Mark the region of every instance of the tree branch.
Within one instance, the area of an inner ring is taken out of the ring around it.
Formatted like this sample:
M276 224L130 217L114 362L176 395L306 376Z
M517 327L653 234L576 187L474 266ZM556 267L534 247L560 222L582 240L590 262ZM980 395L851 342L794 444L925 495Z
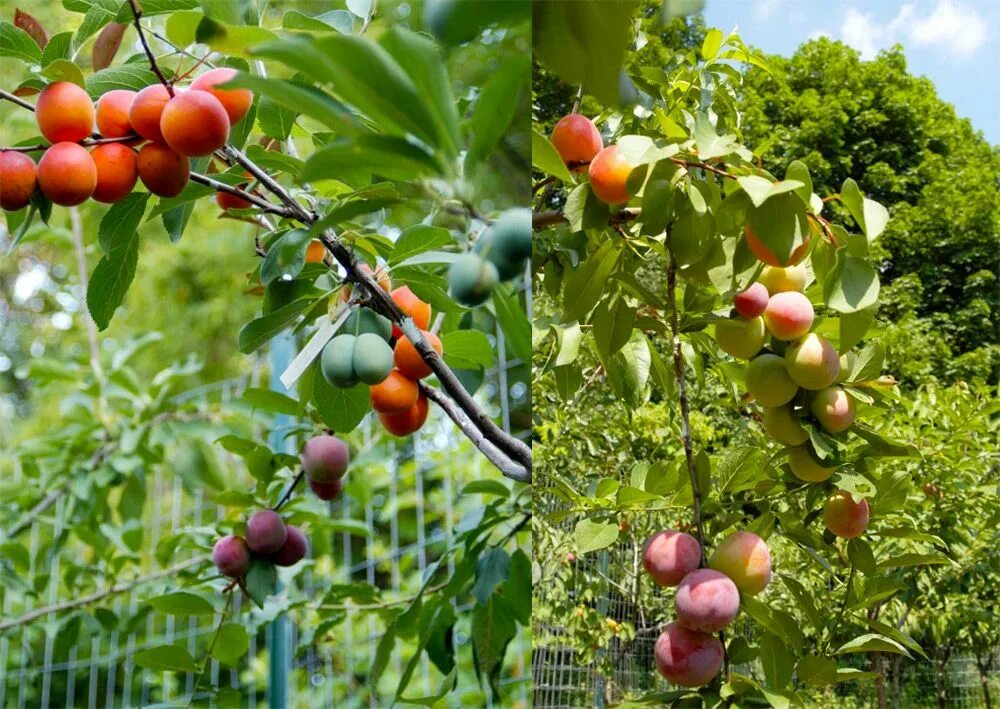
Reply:
M27 528L42 514L58 500L65 493L69 483L67 483L51 491L38 503L16 524L5 533L5 538L10 539L18 535Z
M127 136L106 138L102 137L94 138L89 138L78 142L78 144L84 147L88 147L111 143L126 143L135 140L141 140L142 138L136 134L131 134ZM50 146L46 144L39 144L28 146L6 146L0 147L0 151L22 152L26 153L46 150Z
M142 10L137 0L130 0L130 6L133 16L133 22L146 55L150 64L151 69L166 89L171 99L174 95L174 91L172 86L161 71L151 50L140 22L142 15Z
M294 491L304 477L305 473L304 469L297 474L290 485L279 500L272 509L277 512L291 497Z
M538 231L557 224L568 223L568 219L560 211L553 210L533 213L532 218L532 229ZM641 210L637 208L627 208L610 216L608 223L609 227L630 222L638 219L641 215Z
M13 94L1 89L0 90L0 98L5 99L23 108L34 111L34 106L30 103Z
M226 184L196 172L191 172L189 177L192 181L238 197L250 202L264 211L286 218L295 218L294 214L287 208L274 204L255 194L237 187Z

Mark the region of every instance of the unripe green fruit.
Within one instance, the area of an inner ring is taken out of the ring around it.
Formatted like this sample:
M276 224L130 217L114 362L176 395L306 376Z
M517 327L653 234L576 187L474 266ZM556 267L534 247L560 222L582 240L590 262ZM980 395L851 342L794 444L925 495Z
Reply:
M354 376L362 382L371 385L382 383L393 369L394 363L393 351L381 336L371 333L363 333L355 338L353 349L352 362Z
M810 390L820 390L834 383L840 373L840 359L835 349L826 339L815 333L811 333L790 344L785 353L785 360L789 376L801 387Z
M809 439L809 435L798 419L793 413L793 408L790 403L783 406L764 408L762 415L762 421L765 432L778 442L790 446L798 446L803 444Z
M354 372L353 363L354 345L357 338L353 335L343 334L335 337L324 347L321 357L321 370L324 377L332 386L340 388L348 388L357 384L358 380Z
M835 471L835 467L825 467L813 455L808 446L800 446L791 450L788 457L789 465L793 474L801 480L812 483L825 481L831 477Z
M459 303L470 307L479 305L486 301L499 281L499 274L494 264L474 253L469 253L461 256L452 264L448 274L449 287L452 297Z
M836 433L844 431L851 427L855 419L856 410L853 398L839 387L833 386L816 393L811 405L811 411L824 430L831 433Z
M766 335L764 323L762 317L756 317L748 320L738 317L733 317L726 320L720 320L715 323L715 338L721 350L734 357L741 359L749 359L759 352L763 346Z
M794 291L801 292L805 289L808 276L805 268L801 263L793 266L785 267L765 266L758 280L766 287L771 296L780 292Z
M341 329L342 333L358 336L365 333L371 333L377 335L387 342L392 336L392 325L389 319L370 309L361 306L353 308Z
M850 351L840 356L840 372L836 379L836 383L842 383L847 381L851 374L857 358L854 352Z
M505 211L480 237L475 244L475 251L495 265L501 280L508 280L520 274L524 267L524 263L531 255L532 238L531 211L525 208L516 208Z
M748 391L761 406L770 407L781 406L790 402L798 391L798 387L788 374L784 360L779 356L767 353L759 356L751 361L746 373L746 386Z

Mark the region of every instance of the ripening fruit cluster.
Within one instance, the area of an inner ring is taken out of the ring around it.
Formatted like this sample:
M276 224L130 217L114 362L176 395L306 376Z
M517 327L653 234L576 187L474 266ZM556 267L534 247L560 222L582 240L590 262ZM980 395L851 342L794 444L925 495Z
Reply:
M709 560L707 568L701 568L702 550L698 541L689 534L673 530L663 530L653 535L646 543L643 553L643 567L657 585L677 588L675 599L676 620L665 627L655 644L655 660L660 673L671 682L688 687L707 685L722 668L724 652L722 643L714 634L726 628L739 612L741 595L752 596L764 591L771 578L771 556L766 543L756 534L743 531L737 532L724 539Z
M361 384L369 384L371 404L384 428L394 436L408 436L420 429L426 421L429 411L428 399L420 390L419 381L432 373L412 342L387 318L364 306L354 306L336 336L327 343L320 356L320 370L327 382L336 388L348 388ZM392 290L388 275L380 270L375 275L377 281L391 296L396 305L413 320L425 339L439 355L443 353L443 344L436 334L429 331L432 307L415 295L407 285Z
M852 353L841 354L821 335L811 331L815 311L803 292L807 284L807 272L802 264L787 267L765 266L758 281L734 296L731 316L715 324L715 337L720 349L736 358L749 360L746 376L746 389L762 408L762 424L765 432L774 440L789 448L788 459L790 470L800 480L811 483L823 483L833 475L836 468L823 462L816 453L803 421L807 420L829 434L838 434L852 428L856 413L854 400L840 385L850 375ZM829 498L824 509L824 519L829 530L838 537L851 538L863 533L868 524L869 508L866 500L855 501L849 494L838 491Z
M150 85L138 91L116 89L103 94L95 104L84 90L72 82L58 81L48 85L40 92L34 111L40 134L51 143L36 165L27 154L11 151L0 152L0 206L8 211L24 208L37 188L55 205L76 206L91 198L102 203L116 203L129 194L140 180L151 193L165 198L179 195L190 178L190 157L210 155L228 142L231 126L244 117L254 97L248 89L223 90L215 88L236 76L235 69L215 68L197 77L186 91L174 86L172 98L163 84ZM99 144L89 150L79 143L91 137L96 126L101 138L124 138L138 134L135 140ZM249 206L242 198L240 207Z
M223 575L236 579L245 578L253 559L260 559L277 566L288 567L295 565L308 554L309 546L306 536L299 528L285 523L278 512L265 508L254 513L247 522L245 538L235 535L227 535L217 541L213 550L213 561Z
M498 283L510 280L522 273L531 255L532 236L531 211L526 208L515 208L504 212L477 239L472 252L461 255L451 266L448 277L450 295L459 303L469 307L478 306L487 300Z
M628 178L632 170L632 165L620 151L617 145L604 146L602 137L593 122L584 116L574 113L565 116L557 122L552 132L551 141L565 164L574 172L588 171L588 178L594 195L603 202L612 205L625 204L631 197L627 183Z

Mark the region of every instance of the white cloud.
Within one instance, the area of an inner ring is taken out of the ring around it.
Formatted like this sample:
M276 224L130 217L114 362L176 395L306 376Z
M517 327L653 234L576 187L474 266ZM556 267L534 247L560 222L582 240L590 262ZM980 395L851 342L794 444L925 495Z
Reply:
M808 35L807 38L809 41L822 38L832 38L832 35L828 32L821 30L815 30Z
M873 15L866 13L862 13L854 8L849 8L842 24L841 33L843 41L850 46L858 50L863 60L873 59L884 40L885 28L879 26L875 21Z
M782 0L756 0L754 6L754 10L757 17L761 19L765 19L774 13L777 8L781 4Z
M854 8L848 8L841 27L841 36L844 42L858 50L863 60L873 59L879 50L898 42L934 47L948 55L961 57L972 54L983 44L986 34L986 22L973 8L955 0L937 0L933 10L923 18L919 18L914 3L903 4L895 15L887 23L880 23L873 13L864 13Z

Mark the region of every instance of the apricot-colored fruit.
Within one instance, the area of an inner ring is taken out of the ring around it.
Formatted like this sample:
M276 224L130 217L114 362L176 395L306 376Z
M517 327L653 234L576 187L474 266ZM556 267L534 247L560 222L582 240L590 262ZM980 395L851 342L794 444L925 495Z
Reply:
M840 387L833 386L819 391L815 396L810 407L813 414L824 430L833 433L844 431L851 427L855 419L856 411L854 400Z
M215 196L215 200L219 207L224 210L235 209L250 209L254 204L243 198L226 192L218 191Z
M418 380L430 375L432 371L426 363L408 337L403 336L397 340L394 350L394 362L397 369L407 377L413 380ZM439 355L443 353L443 346L439 338L433 333L429 331L422 331L423 336Z
M247 523L246 536L247 544L252 551L261 554L271 554L277 552L287 540L287 528L280 516L277 512L269 509L255 511Z
M310 480L323 483L327 483L338 480L344 476L349 466L350 456L348 445L336 436L323 434L310 439L305 443L301 457L301 462L303 469Z
M720 672L723 662L724 650L721 642L713 635L688 629L678 622L673 622L666 626L656 642L654 654L657 667L661 675L670 682L687 687L696 687L708 684Z
M801 264L785 267L765 266L759 278L759 282L765 286L770 295L788 291L796 291L801 292L805 289L808 277L805 267Z
M164 107L160 121L160 127L164 140L175 152L189 157L210 155L228 142L230 126L229 118L221 102L210 92L196 90L177 94Z
M19 210L28 204L37 186L37 169L35 163L29 156L19 152L11 151L0 151L0 208L11 211Z
M809 446L803 445L789 450L789 466L793 475L803 481L812 483L825 481L831 477L835 471L835 467L824 466L814 455Z
M728 576L713 569L700 568L691 572L683 578L676 592L675 600L678 622L689 629L708 633L717 632L725 628L738 614L740 601L739 592L735 584Z
M401 310L412 319L418 328L424 330L429 328L431 317L431 306L417 297L408 286L402 286L390 292L392 299ZM393 337L399 338L402 334L397 325L393 324Z
M632 170L632 166L625 157L621 154L617 145L611 145L601 150L592 160L588 169L590 183L594 194L602 201L608 204L615 205L627 202L631 197L627 187L627 180Z
M770 297L767 307L763 315L764 322L768 330L775 338L785 341L795 340L805 335L811 327L814 319L814 309L808 298L799 292L789 291L776 294Z
M784 267L796 265L806 256L811 238L807 233L802 244L795 249L787 259L782 259L767 247L761 239L752 231L751 227L747 224L745 231L747 244L751 252L762 262L770 266L779 267Z
M317 239L312 239L307 247L306 254L306 263L322 263L326 252L325 247L321 241Z
M140 149L137 160L138 174L141 181L152 194L162 197L173 197L178 195L182 192L190 177L190 163L187 157L178 154L162 143L148 143Z
M293 566L304 558L308 554L309 546L307 538L299 528L291 525L287 525L287 535L284 544L269 558L276 566L288 567Z
M393 370L385 380L371 387L370 396L372 407L379 413L394 415L405 413L417 403L419 396L419 386L397 370Z
M799 419L793 415L793 408L791 404L776 407L764 407L762 415L762 422L765 432L778 442L788 446L795 446L804 444L809 439L809 434L801 424Z
M421 393L416 403L405 412L401 414L392 414L378 413L379 418L385 429L391 434L398 437L404 437L410 435L420 429L426 421L429 410L428 399Z
M760 283L753 283L745 290L736 294L733 298L733 306L742 318L755 318L763 314L767 306L769 295L767 288Z
M648 538L643 551L643 567L657 585L664 586L677 586L685 576L699 567L701 562L701 547L697 540L689 534L673 530L663 530Z
M870 510L866 498L856 503L847 491L839 491L829 497L824 506L823 517L827 528L836 536L842 538L855 538L861 536L867 528Z
M249 110L253 99L253 94L249 89L241 88L223 90L215 87L220 84L226 83L235 77L237 72L234 68L220 67L208 71L196 78L192 83L190 89L208 91L221 103L228 116L230 123L235 124L241 120Z
M81 204L93 194L97 183L97 170L93 159L86 149L73 142L60 142L46 149L38 165L37 177L39 187L45 196L55 204L66 206L73 206Z
M234 535L227 535L218 540L213 549L213 562L222 574L231 578L242 578L248 572L251 561L251 555L250 550L245 539Z
M765 589L771 578L771 558L768 546L761 537L751 532L739 531L727 537L716 549L709 561L708 566L728 577L738 589L741 594L756 595Z
M761 317L755 317L749 320L739 317L732 317L728 319L716 321L714 329L716 341L721 349L735 358L744 359L749 359L758 353L763 347L765 340L765 326Z
M128 112L128 120L134 131L143 137L147 139L162 143L164 139L160 127L161 118L164 108L171 98L166 88L161 84L154 84L139 91L134 98Z
M96 147L90 152L97 171L97 181L93 196L95 200L104 203L116 203L132 192L138 178L137 157L132 149L120 143L107 143Z
M789 403L798 391L798 387L788 375L784 359L772 353L765 353L753 359L748 367L746 377L746 386L748 391L760 405L767 407L777 407Z
M580 163L574 167L574 171L581 171L604 147L602 138L594 123L581 114L573 113L562 117L556 124L552 132L551 141L562 159L567 165Z
M840 374L840 358L835 348L823 337L815 333L810 333L794 342L785 351L785 361L789 375L800 387L811 390L819 390L832 385Z
M39 129L43 136L53 144L63 142L78 142L90 136L93 131L95 116L94 104L85 90L70 82L58 81L45 87L41 92L35 106L35 116Z
M132 134L134 130L129 119L129 111L137 95L135 91L120 89L107 92L98 99L96 106L96 117L97 129L102 136L109 138L122 137Z

